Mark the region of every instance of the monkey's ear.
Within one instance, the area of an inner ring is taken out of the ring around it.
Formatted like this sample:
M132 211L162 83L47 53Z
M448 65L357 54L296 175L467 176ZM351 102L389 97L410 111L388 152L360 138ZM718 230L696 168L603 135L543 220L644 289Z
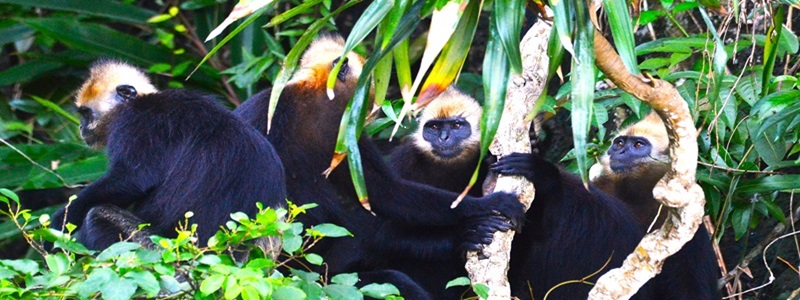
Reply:
M129 101L133 99L137 96L137 92L135 88L133 86L129 85L118 85L116 88L117 96L117 100L121 102L125 102Z

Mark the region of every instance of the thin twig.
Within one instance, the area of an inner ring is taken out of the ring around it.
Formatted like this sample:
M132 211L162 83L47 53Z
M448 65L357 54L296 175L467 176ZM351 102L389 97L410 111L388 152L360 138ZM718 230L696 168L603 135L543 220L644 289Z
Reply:
M0 138L0 142L1 142L22 156L32 164L37 167L55 176L63 183L65 187L70 188L75 188L85 186L82 184L78 184L72 185L67 182L64 178L52 170L48 168L43 166L35 161L23 152L14 146L4 139Z
M745 170L727 167L718 166L713 164L698 161L698 164L701 165L714 169L724 170L728 172L739 172L743 174L764 174L773 175L782 174L779 172L771 171L749 170Z

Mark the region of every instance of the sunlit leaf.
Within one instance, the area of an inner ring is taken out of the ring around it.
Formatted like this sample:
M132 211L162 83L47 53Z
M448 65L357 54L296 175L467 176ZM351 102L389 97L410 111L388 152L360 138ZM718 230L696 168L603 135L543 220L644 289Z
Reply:
M222 33L222 31L234 22L242 18L252 14L260 9L273 2L275 0L240 0L235 6L231 12L225 20L213 30L209 34L205 41L205 43Z
M573 131L573 141L579 174L584 182L588 182L588 170L590 163L586 150L588 136L590 128L590 121L592 115L595 83L594 50L594 27L588 16L588 9L583 1L575 1L576 27L577 33L575 43L575 56L572 62L572 84L571 99L572 103L571 116Z
M638 75L639 71L637 67L637 60L635 50L635 43L633 33L634 31L631 22L631 17L628 11L627 1L623 0L603 0L605 11L608 15L608 21L614 40L615 47L628 71L633 74Z

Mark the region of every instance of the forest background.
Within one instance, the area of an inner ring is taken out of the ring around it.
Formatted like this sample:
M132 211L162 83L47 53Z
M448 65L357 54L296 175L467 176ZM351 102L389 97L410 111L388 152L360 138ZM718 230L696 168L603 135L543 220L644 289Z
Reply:
M126 243L96 260L76 255L84 252L79 246L46 259L25 241L47 234L38 229L41 214L51 214L84 185L98 178L107 169L105 153L85 146L79 134L73 96L92 62L103 56L128 61L146 70L161 88L191 88L219 95L219 101L232 109L258 91L280 84L283 71L299 53L291 50L305 41L308 28L365 36L354 51L371 54L382 41L385 24L370 33L360 20L392 18L392 11L380 16L367 1L296 0L278 1L231 25L219 36L205 43L208 34L227 17L236 3L220 0L168 1L0 0L0 160L0 199L9 204L0 227L0 283L0 294L32 297L46 293L67 296L116 295L122 300L134 296L193 295L197 297L251 297L279 292L309 297L313 292L347 298L355 293L393 298L391 287L353 288L353 277L334 277L297 271L292 278L252 270L275 267L264 260L241 267L223 259L226 247L242 242L242 232L259 228L288 228L286 259L310 256L304 250L317 239L344 235L337 228L308 231L273 217L300 213L304 208L291 207L286 211L265 210L252 223L240 218L227 234L228 244L218 246L218 255L204 255L191 248L190 238L164 239L166 250L156 255ZM616 49L638 70L673 83L688 104L700 133L697 178L706 195L706 221L727 272L726 295L772 283L736 298L749 299L785 299L800 292L800 244L794 235L778 238L794 231L800 208L794 200L794 189L800 188L800 91L798 41L800 14L797 4L743 0L724 3L700 1L644 0L618 6L604 5L609 19L603 32L608 37L614 32ZM583 175L596 157L605 152L616 129L647 114L647 106L607 82L600 73L589 83L596 89L587 105L573 105L572 86L586 82L574 82L565 48L551 39L560 50L548 54L567 58L551 67L551 81L538 109L544 120L539 137L549 159ZM385 101L378 101L382 113L363 128L388 151L402 139L388 139L397 120L404 120L397 136L405 136L415 128L413 120L401 118L403 87L420 67L427 36L437 34L427 14L409 35L406 54L394 68L389 63ZM497 96L484 93L483 57L492 36L490 21L500 0L482 2L482 10L471 26L475 29L471 42L452 49L463 54L457 85L481 101ZM522 35L534 21L536 2L522 3L528 6L519 23ZM194 286L168 279L177 272L185 272L199 284ZM585 133L568 126L575 119L593 125ZM249 288L246 283L269 277L272 285ZM426 10L442 8L448 1L431 1ZM615 31L628 31L630 40L618 39ZM104 291L90 288L100 282L112 287ZM611 19L628 13L627 22ZM211 268L221 262L232 269ZM579 45L581 36L575 36L572 44Z

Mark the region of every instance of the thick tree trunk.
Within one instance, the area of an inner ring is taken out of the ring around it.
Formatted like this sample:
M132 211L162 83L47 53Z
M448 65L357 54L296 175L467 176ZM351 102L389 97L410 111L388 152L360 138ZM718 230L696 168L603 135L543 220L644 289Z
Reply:
M497 133L490 149L493 155L500 156L514 152L530 152L529 126L530 122L524 119L544 89L547 77L549 60L547 56L542 54L547 52L548 41L552 25L539 21L528 31L521 42L521 47L523 66L523 71L521 75L512 75L507 93L503 115L498 128L502 128ZM508 264L514 231L495 233L493 242L483 250L480 256L475 252L468 253L466 267L473 284L483 284L489 286L489 299L511 299L510 288L507 279ZM520 195L520 200L528 209L534 196L534 186L522 176L500 176L497 180L494 190L510 192Z

